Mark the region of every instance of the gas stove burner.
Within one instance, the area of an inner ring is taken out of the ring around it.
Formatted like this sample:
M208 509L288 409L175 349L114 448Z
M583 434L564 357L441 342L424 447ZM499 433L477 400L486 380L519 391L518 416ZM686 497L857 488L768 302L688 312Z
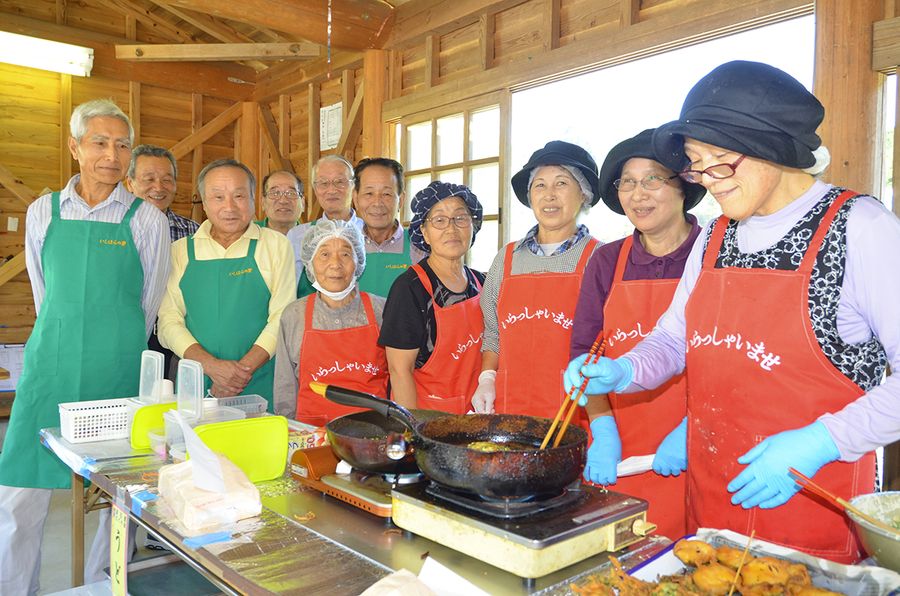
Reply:
M354 469L349 476L353 479L364 485L378 484L385 483L392 486L414 484L424 480L424 474L420 473L398 474L387 473L383 474L379 473L372 473Z
M587 496L581 491L568 488L557 494L506 498L491 498L466 491L444 486L430 480L424 492L442 501L455 505L464 509L487 517L511 520L572 507L581 502Z

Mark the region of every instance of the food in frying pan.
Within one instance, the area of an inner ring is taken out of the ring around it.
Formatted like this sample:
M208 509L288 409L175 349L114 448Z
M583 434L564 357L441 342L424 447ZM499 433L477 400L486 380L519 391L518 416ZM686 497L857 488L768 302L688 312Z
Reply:
M501 443L489 441L474 441L468 443L467 446L470 449L481 452L486 452L509 451L513 449L508 445Z

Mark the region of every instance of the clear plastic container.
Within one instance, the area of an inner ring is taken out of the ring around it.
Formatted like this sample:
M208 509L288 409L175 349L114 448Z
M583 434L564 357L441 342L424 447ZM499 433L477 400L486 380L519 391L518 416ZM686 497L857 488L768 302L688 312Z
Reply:
M138 400L144 404L149 404L160 403L158 396L164 391L162 382L164 375L164 357L161 353L150 350L144 350L141 356L141 363Z
M150 440L151 448L156 454L162 457L166 457L167 444L165 428L159 428L148 431L148 435Z
M177 409L185 420L192 423L200 419L202 412L202 403L204 392L204 378L202 366L199 362L183 359L179 362L177 380Z
M195 427L201 424L207 424L242 419L246 418L246 413L242 410L235 408L224 406L219 406L214 399L203 400L201 406L203 413L201 420L191 421L186 421L191 428ZM166 443L170 446L170 452L173 445L184 445L184 438L181 427L175 419L174 414L174 410L164 413L165 431Z

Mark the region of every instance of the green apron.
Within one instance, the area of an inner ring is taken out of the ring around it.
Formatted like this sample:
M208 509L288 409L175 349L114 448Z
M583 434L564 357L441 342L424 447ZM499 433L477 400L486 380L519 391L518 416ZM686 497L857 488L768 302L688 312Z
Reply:
M315 293L316 291L306 274L305 268L300 273L297 288L297 297L298 299ZM313 220L310 224L310 226L315 226L318 220Z
M265 219L259 220L254 220L253 224L254 223L260 227L268 228L268 217L263 218Z
M403 251L399 253L367 253L365 270L359 280L359 290L386 298L395 279L411 265L409 233L404 231L404 238Z
M136 198L119 224L78 220L63 220L60 216L60 192L51 195L52 212L41 254L41 260L45 282L45 296L24 354L24 369L16 390L8 430L0 457L0 485L33 488L65 488L71 486L71 472L54 454L40 444L39 429L59 426L58 403L136 396L138 392L141 353L146 347L145 315L142 308L143 270L130 228L130 221L142 200Z
M249 351L268 321L271 293L262 277L255 260L257 239L250 240L247 255L241 258L196 260L194 250L194 236L187 240L189 262L179 284L186 307L185 321L187 328L202 347L216 358L238 361ZM268 411L273 412L273 382L274 360L270 359L257 370L242 394L257 394L268 400ZM206 389L211 387L211 379L206 376Z

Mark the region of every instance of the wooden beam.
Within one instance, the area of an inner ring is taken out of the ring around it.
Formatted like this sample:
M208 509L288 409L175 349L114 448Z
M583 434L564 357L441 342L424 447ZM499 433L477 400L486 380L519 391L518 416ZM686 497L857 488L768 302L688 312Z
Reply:
M320 88L318 83L309 83L307 96L308 104L308 152L308 176L309 186L313 188L313 173L314 167L321 155L320 136ZM306 221L310 221L316 217L320 208L317 201L311 200L306 202ZM310 196L315 196L313 191Z
M279 136L278 129L274 115L268 105L262 104L258 104L258 110L260 129L271 159L277 163L277 169L293 171L293 167L290 161L281 151L279 145Z
M493 66L494 58L494 45L495 17L493 13L480 15L479 22L479 37L481 65L482 72L488 70Z
M258 104L254 102L241 102L241 116L239 122L240 140L235 143L239 152L237 158L253 172L260 172L259 154L260 134L258 112ZM255 196L259 196L259 187L255 189Z
M421 43L429 35L442 35L479 21L481 15L496 13L525 2L527 0L456 0L449 2L442 0L418 0L404 4L397 8L394 23L391 31L382 47L386 49L397 49Z
M440 40L433 35L428 35L425 40L425 65L424 69L425 79L425 84L426 88L431 88L436 84L439 78L440 62L439 52L440 50Z
M238 2L223 2L219 0L165 0L169 5L193 10L221 18L248 23L255 26L266 27L323 45L328 42L324 8L327 4L321 0L242 0ZM332 3L332 29L331 42L333 47L358 50L380 46L384 37L390 29L394 8L384 0L345 0Z
M125 37L130 40L134 40L137 38L137 34L136 30L137 20L131 15L125 15Z
M627 28L639 22L640 0L619 0L620 6L620 13L619 22L620 28Z
M35 193L22 181L22 179L16 176L7 168L0 163L0 184L9 190L28 207L37 197Z
M362 64L363 55L358 52L333 51L330 65L324 58L311 62L289 62L274 65L259 74L256 80L256 86L253 97L260 103L274 100L278 95L285 94L289 95L303 91L312 83L318 83L330 79L334 72L357 68Z
M94 0L94 1L127 17L131 17L158 35L171 40L190 43L196 41L194 36L180 29L172 23L153 14L150 9L144 8L139 4L122 0Z
M64 188L72 176L72 158L68 146L68 141L70 134L69 122L71 117L72 110L71 75L67 74L60 74L59 133L59 167L60 175L59 188Z
M141 83L132 81L129 84L129 115L134 131L134 145L140 144L140 140L142 136L141 129Z
M349 112L349 107L353 104L356 92L355 85L355 75L354 70L346 69L342 72L341 79L341 98L343 109L344 116Z
M900 17L894 17L889 19L879 21L874 23L873 30L872 57L872 66L875 70L882 71L892 70L900 64Z
M232 123L241 115L243 102L238 102L227 108L212 120L198 130L174 145L170 149L176 159L180 159L223 129L226 126Z
M697 11L695 5L685 5L636 24L626 30L602 31L603 44L592 43L591 35L549 52L529 54L504 66L501 75L491 70L474 73L470 76L445 82L431 89L385 101L383 108L384 121L395 121L407 114L445 105L505 88L583 72L626 62L689 45L699 37L722 37L770 23L811 13L814 3L810 0L722 0L717 2L704 4L704 11Z
M366 50L365 55L363 72L364 76L363 81L365 89L363 108L362 150L364 156L378 156L385 155L385 135L383 134L384 124L382 116L382 109L388 88L388 52L383 50Z
M348 114L343 123L341 136L336 147L336 153L344 155L355 147L360 135L363 124L361 109L365 95L365 81L363 81ZM365 155L375 155L367 153Z
M223 22L214 18L209 15L175 7L162 0L148 0L153 4L170 13L176 17L196 27L221 42L230 43L254 43L255 41L250 37L232 28Z
M278 146L279 154L289 159L291 142L290 97L286 95L280 95L278 101L278 109L279 133Z
M192 151L192 170L190 196L191 196L191 219L201 223L205 218L204 213L198 192L197 180L203 165L203 148L202 144L198 144ZM191 126L192 134L196 134L201 130L203 125L202 118L202 109L203 95L195 93L192 94L191 111Z
M66 0L55 0L55 21L57 25L66 25L67 17L67 4Z
M880 101L881 75L872 68L873 23L882 19L884 6L883 0L859 0L849 4L841 0L816 0L816 48L814 78L814 92L825 108L825 119L817 132L831 152L831 164L824 175L826 180L834 184L877 196L881 189L881 162L879 149L882 145L882 134Z
M542 11L542 47L546 50L552 50L559 47L560 29L560 0L543 0Z
M268 61L293 60L307 60L321 56L320 47L311 43L294 42L290 43L233 43L157 44L116 45L116 57L121 60L146 62L175 61L231 61L254 60Z
M0 266L0 286L12 279L25 270L26 264L25 251L21 251Z
M130 80L170 89L176 88L180 91L200 93L226 99L241 100L252 95L256 74L253 69L235 64L143 64L119 61L115 57L114 44L128 43L128 39L56 24L7 13L3 13L0 19L0 30L91 47L95 50L92 76L117 80Z

